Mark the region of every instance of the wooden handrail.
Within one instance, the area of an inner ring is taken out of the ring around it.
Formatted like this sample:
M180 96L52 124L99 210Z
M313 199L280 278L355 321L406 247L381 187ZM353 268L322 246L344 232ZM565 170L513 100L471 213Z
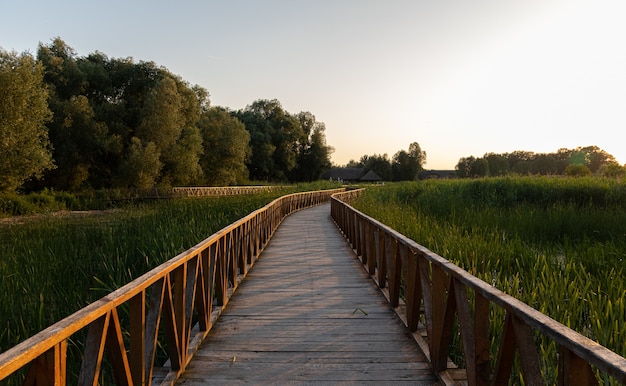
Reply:
M499 290L403 235L349 205L350 201L364 190L335 194L331 201L331 215L369 273L386 295L429 358L435 371L445 384L456 384L460 379L470 385L509 384L516 353L521 367L522 376L526 385L542 385L545 381L541 376L539 355L534 333L538 332L558 344L558 385L593 385L598 383L593 367L622 383L626 383L626 359ZM502 329L499 333L499 350L494 366L490 355L489 310L494 306L503 310L504 320ZM466 369L458 369L448 360L454 331L460 331Z
M262 186L237 186L215 187L175 187L171 189L171 195L174 197L191 197L216 196L246 194L252 194L270 191L273 190L283 188L283 186L264 185Z
M63 385L67 383L67 357L68 341L80 330L87 328L78 383L82 385L96 385L101 376L104 353L108 355L112 375L117 385L149 385L153 383L155 367L165 367L167 372L161 384L173 384L184 369L237 287L259 256L283 218L295 211L328 201L333 193L342 192L344 188L331 190L290 194L277 199L217 232L190 249L8 350L0 355L0 381L29 365L24 381L25 385ZM166 365L155 365L155 354L159 338L165 338L168 356ZM129 305L129 317L125 321L119 315L122 305Z

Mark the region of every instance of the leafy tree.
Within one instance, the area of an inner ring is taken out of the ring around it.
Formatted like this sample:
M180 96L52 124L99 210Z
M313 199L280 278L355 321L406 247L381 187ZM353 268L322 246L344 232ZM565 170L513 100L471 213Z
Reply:
M611 163L609 164L605 164L601 166L597 173L602 176L612 178L623 178L626 174L626 167L620 165L616 163Z
M195 126L190 126L183 129L180 136L173 146L169 150L170 152L167 158L168 166L168 172L161 177L161 185L172 186L185 186L194 185L200 182L203 175L203 171L200 162L203 151L202 137L199 128Z
M283 181L287 180L292 171L297 165L297 159L299 144L306 136L298 119L284 110L278 100L257 100L243 110L233 113L245 126L250 135L250 141L252 153L247 165L252 179L261 180L270 180Z
M586 146L588 147L579 148L586 156L587 165L592 173L597 173L602 166L612 164L618 164L618 163L614 156L601 149L597 146Z
M556 174L557 170L557 160L553 155L549 154L537 154L530 164L530 169L531 173L535 174L544 175L552 175Z
M328 145L326 141L325 132L326 127L323 123L317 122L314 115L309 112L301 112L295 116L300 124L303 135L297 143L296 167L291 171L291 181L313 181L319 179L323 172L327 170L331 167L330 155L332 154L333 148Z
M565 175L570 176L577 177L581 177L588 176L592 174L591 170L586 165L576 164L572 164L567 167L565 171Z
M202 151L202 139L196 124L200 116L200 104L194 91L182 82L163 70L162 77L146 95L141 113L142 119L134 133L145 143L153 142L161 154L161 160L163 167L160 183L164 185L186 185L198 181L202 174L199 162Z
M138 137L132 137L130 145L127 149L127 153L122 163L118 177L117 185L130 188L148 189L154 186L159 176L162 165L159 159L160 155L158 148L154 142L149 142L144 145Z
M44 81L51 89L51 94L61 100L68 100L73 96L80 95L84 92L85 84L85 78L83 73L79 67L76 58L77 54L73 48L68 45L61 38L55 37L49 45L38 44L37 58L43 65L45 70Z
M487 161L489 165L489 172L490 176L503 176L508 175L510 171L510 167L507 158L503 155L498 154L494 153L488 153L483 156Z
M51 152L51 148L45 123L50 119L51 113L47 104L47 91L43 84L43 69L31 55L25 53L20 55L14 52L6 52L0 48L0 155L0 191L11 191L17 189L29 178L41 176L43 171L54 168Z
M389 181L393 180L392 164L387 154L375 154L370 156L362 156L360 163L360 167L364 168L366 173L371 170L375 172L382 180Z
M489 162L484 158L478 158L472 156L468 157L464 157L460 159L456 166L457 176L461 178L472 178L485 177L489 175Z
M211 186L219 186L234 185L245 181L248 176L248 169L245 164L250 154L250 149L249 145L250 135L243 124L226 110L217 106L206 110L202 115L198 124L203 141L203 155L200 162L203 170L206 183Z
M50 138L54 148L53 155L58 168L46 174L44 180L37 184L63 190L75 190L86 187L106 187L110 181L110 172L100 172L99 168L108 169L106 154L113 149L119 149L119 138L110 136L107 124L99 121L90 101L86 95L88 88L89 80L83 71L73 49L57 37L48 47L40 44L38 50L38 57L44 67L46 81L51 91L48 100L54 117L48 125Z
M475 160L475 162L471 165L470 172L471 176L474 178L483 177L487 177L489 174L489 165L488 161L484 158L479 158Z
M426 160L426 154L421 148L417 142L414 142L410 144L408 151L401 150L394 155L392 161L392 168L393 178L395 181L410 180L415 180L418 173L422 170L422 166Z

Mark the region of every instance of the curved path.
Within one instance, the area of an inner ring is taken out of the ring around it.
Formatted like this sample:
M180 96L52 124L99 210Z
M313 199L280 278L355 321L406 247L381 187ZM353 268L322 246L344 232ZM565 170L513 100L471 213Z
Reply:
M405 327L359 262L330 217L330 205L326 204L298 212L286 218L229 302L200 349L196 354L177 384L188 385L248 383L255 384L337 384L395 384L430 385L437 384L437 379L432 373L430 365Z

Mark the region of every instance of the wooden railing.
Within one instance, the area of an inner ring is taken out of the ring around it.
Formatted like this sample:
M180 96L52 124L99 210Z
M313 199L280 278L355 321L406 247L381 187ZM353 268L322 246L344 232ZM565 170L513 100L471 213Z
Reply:
M327 202L332 194L344 189L293 194L282 197L221 230L200 243L124 286L35 335L0 355L0 381L28 366L23 385L63 385L68 382L67 359L68 341L75 340L81 330L86 332L77 384L82 385L97 385L102 378L103 368L110 369L107 375L119 385L151 385L156 377L163 384L172 384L185 368L242 279L254 263L285 216L303 208ZM160 337L165 342L167 357L161 365L154 362ZM106 351L108 359L107 366L102 366ZM127 312L128 318L120 317Z
M367 270L401 316L431 362L434 370L445 384L454 384L459 381L472 385L508 385L511 377L516 356L520 365L522 377L526 385L543 385L546 381L541 376L540 359L535 341L537 333L558 344L558 358L554 364L558 371L558 385L591 385L598 384L594 369L611 376L618 382L626 384L626 359L622 357L475 277L462 269L403 235L353 208L347 203L363 190L336 194L331 201L332 216ZM455 333L459 331L466 367L460 370L448 360ZM500 308L504 316L503 327L495 336L490 336L490 307ZM490 353L490 338L500 341L497 356L493 359Z
M190 197L213 196L233 195L244 194L252 194L269 191L281 188L283 186L228 186L226 187L178 187L172 188L171 193L172 197Z

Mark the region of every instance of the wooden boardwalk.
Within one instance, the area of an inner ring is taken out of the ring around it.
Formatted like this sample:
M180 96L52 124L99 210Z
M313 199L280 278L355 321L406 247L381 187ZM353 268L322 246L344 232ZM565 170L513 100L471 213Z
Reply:
M251 384L361 384L365 383L427 385L439 384L422 352L375 284L369 277L330 218L330 205L326 204L298 212L286 218L255 265L235 293L200 349L193 358L177 384L186 385L253 383Z

